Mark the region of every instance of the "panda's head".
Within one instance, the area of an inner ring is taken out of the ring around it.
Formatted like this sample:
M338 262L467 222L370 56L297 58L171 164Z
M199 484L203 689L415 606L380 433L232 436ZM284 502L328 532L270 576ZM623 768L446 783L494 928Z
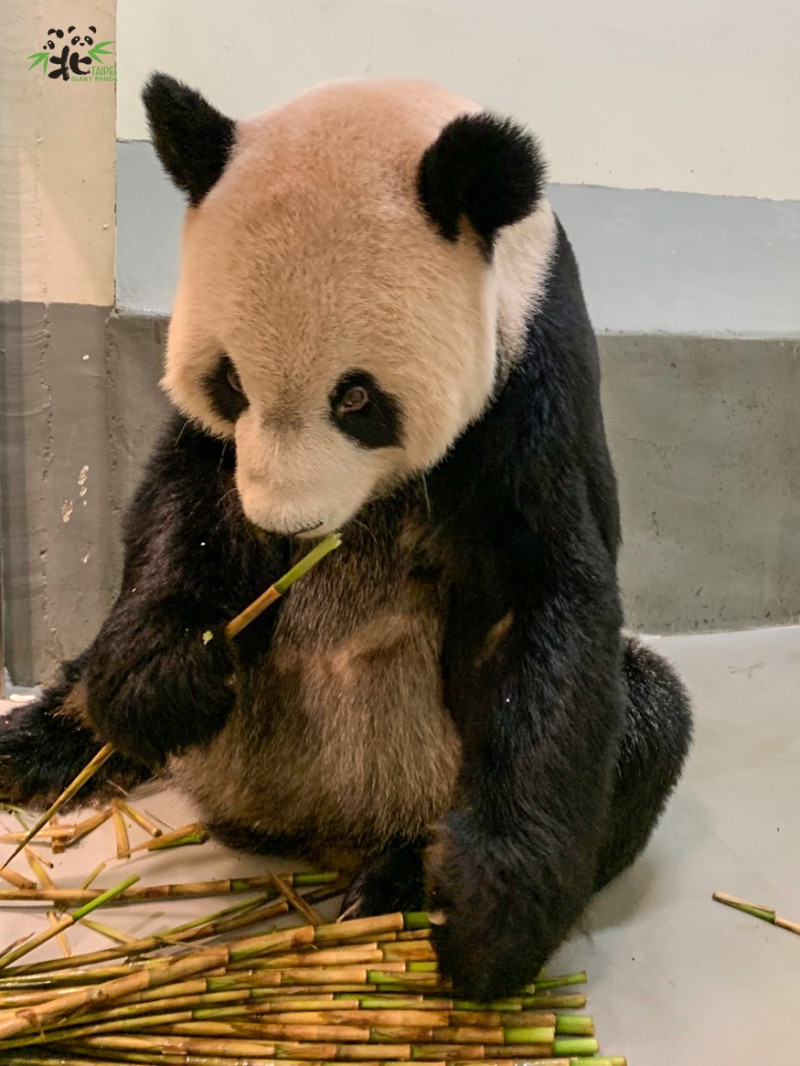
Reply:
M176 406L211 433L236 441L236 483L246 515L254 524L284 535L317 536L344 526L367 501L434 467L469 424L480 416L524 341L525 326L543 290L555 235L554 217L543 198L543 165L533 138L516 126L482 112L469 102L426 83L357 81L324 85L253 120L235 123L211 107L200 95L165 75L155 75L143 94L156 149L168 174L189 199L183 238L181 275L169 333L164 386Z

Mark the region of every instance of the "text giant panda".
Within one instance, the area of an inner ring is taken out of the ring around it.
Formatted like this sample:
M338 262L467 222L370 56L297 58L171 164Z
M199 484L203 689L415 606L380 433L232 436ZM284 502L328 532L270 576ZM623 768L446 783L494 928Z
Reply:
M569 242L543 195L544 169L536 143L522 130L431 84L354 80L320 87L256 119L234 123L181 83L157 74L144 93L155 146L167 173L188 196L181 277L169 334L164 385L178 412L160 440L127 516L122 590L96 640L37 702L8 716L0 732L0 788L11 799L40 802L58 792L105 740L121 751L95 782L134 781L166 761L214 833L236 847L303 854L354 873L345 905L351 915L430 906L444 912L434 937L443 970L470 998L496 998L528 982L572 927L593 892L630 863L644 846L680 773L692 730L681 682L657 655L623 635L616 572L619 532L617 494L601 417L597 352ZM310 539L339 528L345 544L232 643L220 629L307 550Z

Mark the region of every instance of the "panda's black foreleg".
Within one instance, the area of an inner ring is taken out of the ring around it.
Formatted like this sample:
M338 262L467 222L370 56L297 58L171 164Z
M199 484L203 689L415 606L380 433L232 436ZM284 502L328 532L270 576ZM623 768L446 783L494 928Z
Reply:
M462 765L454 808L444 819L425 857L431 907L443 912L444 922L432 932L442 971L453 980L456 991L472 1000L492 1000L516 993L533 979L579 918L593 893L598 851L602 843L613 793L616 750L626 717L622 679L621 614L613 562L581 495L579 482L556 486L524 485L512 506L496 496L490 504L467 502L488 519L482 528L464 514L465 534L455 545L464 555L452 572L465 577L451 586L443 652L444 698L462 737ZM538 503L546 491L547 507Z
M614 790L605 840L599 852L594 886L599 889L632 863L645 847L679 778L691 743L692 723L690 703L685 688L671 666L654 651L630 637L626 643L623 664L623 678L627 692L627 720L618 751Z
M168 756L209 740L222 728L235 703L239 673L251 657L264 654L280 604L270 609L234 642L224 637L224 625L286 570L286 542L260 533L244 519L233 480L233 458L222 442L213 440L178 417L170 423L157 446L125 520L125 562L121 593L88 653L85 668L88 715L97 732L123 752L154 767Z
M345 894L340 913L350 918L371 916L400 911L412 911L421 910L425 903L424 851L427 840L414 840L388 849L380 855L368 861L351 882Z
M48 807L97 752L102 742L88 725L86 714L86 690L82 675L86 658L85 654L63 665L57 678L35 701L13 709L0 717L0 799L35 808ZM128 790L151 776L145 767L119 754L115 755L100 768L75 797L74 804L82 804L117 792L115 785Z

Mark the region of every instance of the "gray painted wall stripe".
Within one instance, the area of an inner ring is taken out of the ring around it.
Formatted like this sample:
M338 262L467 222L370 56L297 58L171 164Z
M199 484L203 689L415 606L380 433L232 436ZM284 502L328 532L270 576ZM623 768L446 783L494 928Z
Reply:
M554 185L549 194L577 251L592 317L597 331L621 333L654 332L719 336L800 337L800 202L581 186ZM118 142L117 197L117 307L123 311L169 313L175 288L183 201L162 174L149 142Z

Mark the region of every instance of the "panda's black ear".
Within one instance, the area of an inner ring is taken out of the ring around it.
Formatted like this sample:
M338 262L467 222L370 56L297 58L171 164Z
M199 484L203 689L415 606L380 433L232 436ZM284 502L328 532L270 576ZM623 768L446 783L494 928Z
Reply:
M436 141L424 152L418 175L418 194L425 211L446 239L454 241L458 239L460 218L465 217L490 249L498 230L531 214L542 195L546 179L546 169L537 143L529 133L511 121L485 113L457 117L445 127Z
M201 94L168 75L157 73L152 75L143 92L143 99L155 149L165 170L178 188L187 193L191 204L197 206L218 180L229 158L235 140L235 123L211 106Z

